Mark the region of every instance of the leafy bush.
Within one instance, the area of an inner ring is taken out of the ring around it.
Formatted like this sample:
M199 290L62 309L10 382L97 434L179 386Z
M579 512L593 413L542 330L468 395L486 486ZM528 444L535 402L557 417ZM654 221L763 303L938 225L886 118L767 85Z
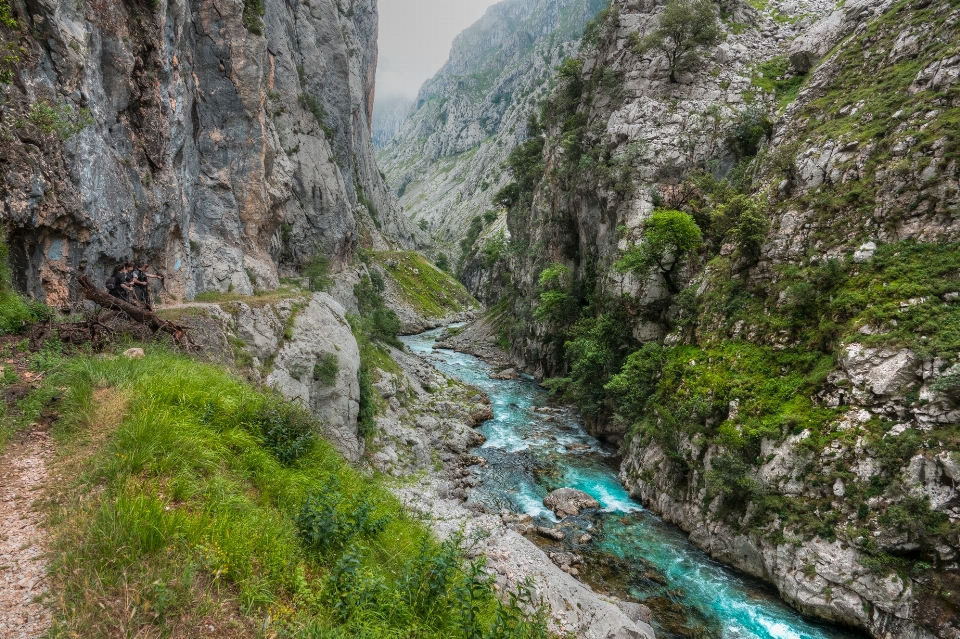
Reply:
M243 22L248 31L257 35L262 35L263 25L261 18L265 13L265 9L262 0L243 0L243 11L242 16Z
M773 133L773 123L769 118L765 110L759 107L751 107L740 113L730 129L728 137L728 143L738 158L749 158L758 154L761 142Z
M752 476L753 470L750 464L739 455L728 453L722 453L711 458L711 469L706 474L706 480L708 488L711 494L722 494L725 498L725 507L741 510L752 500L762 494L761 486Z
M960 403L960 368L955 368L938 377L932 385L932 390L943 398L948 402L955 405Z
M435 265L440 269L446 272L449 272L450 265L448 257L445 253L439 253L435 261Z
M85 108L75 112L70 106L63 104L50 104L43 100L39 100L31 104L29 112L25 119L17 122L17 126L22 126L27 123L33 124L44 134L55 134L62 139L67 139L78 133L88 126L95 123L90 110Z
M555 324L564 324L576 310L575 305L575 299L569 292L572 286L572 273L569 267L555 262L543 270L538 278L538 284L541 291L538 304L534 310L534 318L540 322L551 322Z
M400 348L402 344L397 337L401 329L402 324L396 312L386 307L382 294L385 290L386 286L384 279L377 269L370 269L370 275L363 275L360 282L354 286L354 291L357 298L361 318L360 323L360 328L370 340L379 341Z
M604 412L607 396L604 384L620 369L626 351L632 343L630 327L625 314L615 311L581 319L570 329L570 339L563 345L570 364L569 383L565 394L567 398L575 402L586 417L597 418Z
M332 353L324 353L319 358L313 369L313 380L319 381L328 386L334 385L339 371L339 361L336 355Z
M630 424L636 423L646 414L648 401L655 393L661 370L665 360L664 348L657 343L648 343L629 355L618 373L612 376L605 388L615 401L620 419Z
M308 549L323 553L348 547L354 544L354 538L359 536L371 537L381 533L390 522L390 517L382 513L378 514L376 505L366 494L346 495L336 478L332 478L322 490L312 493L308 496L295 520L300 538Z
M315 418L304 409L289 403L267 402L256 417L256 424L265 446L272 452L281 463L289 464L308 452L316 440L316 435L319 425Z
M902 501L887 508L886 512L878 517L878 522L882 525L895 528L899 531L907 533L911 541L915 541L930 536L944 534L950 530L949 519L945 513L932 510L926 496L915 497L907 496Z

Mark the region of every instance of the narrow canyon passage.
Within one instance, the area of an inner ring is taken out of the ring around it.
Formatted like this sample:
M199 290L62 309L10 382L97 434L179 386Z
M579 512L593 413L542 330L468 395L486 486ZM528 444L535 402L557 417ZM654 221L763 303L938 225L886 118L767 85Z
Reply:
M495 417L480 428L487 441L473 452L487 460L489 466L479 474L484 483L475 488L469 498L496 512L504 510L533 515L535 524L554 525L558 520L541 502L551 490L569 486L587 492L601 503L601 510L588 516L566 518L560 526L569 541L589 534L592 540L579 545L572 542L542 544L547 552L575 553L583 558L583 579L599 591L639 600L651 608L658 637L710 637L756 639L846 639L858 636L848 631L806 619L780 600L771 587L731 570L695 547L681 530L660 520L631 498L618 480L615 454L584 431L578 415L569 409L551 407L548 393L530 380L490 380L491 367L474 356L434 347L442 328L402 338L411 350L428 358L440 371L479 388L491 398Z

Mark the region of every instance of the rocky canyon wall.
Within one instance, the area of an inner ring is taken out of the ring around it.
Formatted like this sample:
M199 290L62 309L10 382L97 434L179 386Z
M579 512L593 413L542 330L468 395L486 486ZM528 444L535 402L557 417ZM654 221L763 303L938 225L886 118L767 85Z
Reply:
M276 286L279 273L295 270L315 253L326 255L336 267L348 261L360 242L415 246L415 232L397 210L375 164L370 129L376 59L376 0L285 2L92 0L70 3L47 0L14 0L8 4L11 20L1 27L5 46L16 55L6 58L3 93L2 210L19 286L36 298L58 307L76 297L70 283L75 272L87 272L99 279L120 259L146 259L167 275L167 292L183 300L205 291L249 291Z

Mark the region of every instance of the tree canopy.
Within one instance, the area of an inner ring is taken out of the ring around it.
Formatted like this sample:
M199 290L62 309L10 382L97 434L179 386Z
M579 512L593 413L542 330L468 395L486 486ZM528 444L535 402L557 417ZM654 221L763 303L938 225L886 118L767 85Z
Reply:
M719 23L716 8L711 0L669 0L660 14L657 27L640 41L638 49L641 53L657 49L668 58L670 73L670 82L677 83L677 73L695 69L701 61L700 53L702 49L715 46L722 40L724 35Z
M676 268L688 255L702 244L702 232L689 214L677 210L656 209L646 223L642 242L628 250L621 259L616 262L616 268L622 272L631 271L645 276L654 267L658 269L672 293L680 291L672 276Z

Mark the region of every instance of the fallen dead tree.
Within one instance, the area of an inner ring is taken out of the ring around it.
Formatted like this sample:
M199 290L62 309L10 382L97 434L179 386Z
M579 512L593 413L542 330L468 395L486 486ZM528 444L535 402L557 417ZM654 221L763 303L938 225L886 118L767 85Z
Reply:
M151 311L127 302L111 295L99 289L92 283L87 275L79 275L77 280L81 287L85 298L94 302L104 308L123 313L131 319L147 326L155 332L164 332L171 335L177 345L188 350L194 349L195 345L187 333L187 327L161 318Z

